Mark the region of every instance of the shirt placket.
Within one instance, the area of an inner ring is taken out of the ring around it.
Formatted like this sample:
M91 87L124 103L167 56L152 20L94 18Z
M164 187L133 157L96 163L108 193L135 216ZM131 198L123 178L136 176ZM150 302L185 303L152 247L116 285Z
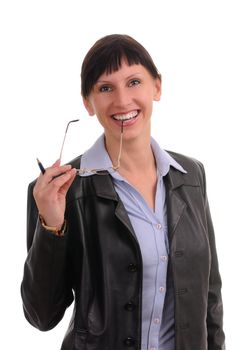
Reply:
M153 227L154 237L156 244L158 257L157 272L155 276L154 291L154 300L148 337L148 350L159 350L159 336L162 320L162 313L164 305L166 290L166 280L168 260L168 253L166 243L166 239L167 231L166 233L165 210L165 199L163 196L162 179L163 178L159 177L157 185L156 200L156 208L153 220Z

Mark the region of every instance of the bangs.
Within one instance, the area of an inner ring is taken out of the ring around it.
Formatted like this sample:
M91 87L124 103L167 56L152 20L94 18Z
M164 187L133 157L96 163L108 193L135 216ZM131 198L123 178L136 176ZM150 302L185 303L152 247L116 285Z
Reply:
M126 50L120 49L121 50L117 50L110 52L110 54L102 60L106 62L105 63L104 67L105 67L104 71L102 71L100 75L106 72L107 75L117 71L121 68L122 60L125 59L130 67L131 65L135 64L139 64L141 63L139 57L135 53L130 50Z

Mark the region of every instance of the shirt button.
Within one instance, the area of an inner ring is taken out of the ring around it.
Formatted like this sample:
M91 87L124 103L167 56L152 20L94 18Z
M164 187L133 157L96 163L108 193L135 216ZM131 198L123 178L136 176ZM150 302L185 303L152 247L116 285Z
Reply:
M155 318L154 321L155 324L159 324L160 323L160 319L159 318Z
M157 225L156 223L156 227L159 231L162 227L162 226L159 222Z
M168 260L168 257L164 255L162 257L161 255L161 259L164 263L165 262Z
M159 290L162 294L165 290L165 288L161 286L160 288L159 286Z

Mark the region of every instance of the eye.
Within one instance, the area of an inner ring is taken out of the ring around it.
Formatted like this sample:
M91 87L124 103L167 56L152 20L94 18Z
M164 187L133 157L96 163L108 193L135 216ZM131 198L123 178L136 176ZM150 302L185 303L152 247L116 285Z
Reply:
M99 86L99 91L102 92L108 92L112 91L112 87L111 87L108 85L104 85L100 87Z
M129 87L138 85L142 82L138 79L134 79L129 82Z

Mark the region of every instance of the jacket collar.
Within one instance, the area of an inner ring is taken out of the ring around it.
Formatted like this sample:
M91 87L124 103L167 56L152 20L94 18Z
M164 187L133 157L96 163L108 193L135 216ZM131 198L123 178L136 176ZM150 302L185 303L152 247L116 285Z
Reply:
M186 209L187 205L180 193L179 188L184 185L188 185L192 186L197 184L190 179L186 179L186 176L189 177L188 174L184 174L181 172L171 167L169 172L164 178L166 188L167 204L168 225L169 229L169 235L170 241L174 234L176 228L180 220ZM132 226L122 203L119 199L113 185L113 179L109 176L100 176L96 175L91 177L95 188L95 193L100 197L116 201L117 203L115 210L115 214L122 223L128 228L131 233L135 236Z
M168 229L169 236L170 242L172 239L175 231L180 219L184 213L187 206L186 202L184 200L181 195L179 190L185 183L184 177L179 174L177 174L172 170L174 169L170 169L170 171L164 179L166 190L167 217Z
M185 212L187 207L187 203L183 196L183 186L188 187L188 186L193 187L200 187L199 180L192 174L196 174L196 170L191 169L193 165L192 161L187 160L187 164L185 164L185 168L188 172L187 174L183 174L177 171L173 168L170 169L169 173L165 176L164 181L166 189L167 216L168 222L168 227L169 237L170 241L171 241L182 216L183 216ZM185 160L187 158L182 158Z
M189 186L198 187L199 183L198 179L192 176L191 172L184 173L175 168L171 166L169 171L164 178L167 194L168 196L168 192L173 191L184 185ZM113 185L113 181L110 175L104 176L97 175L93 175L95 176L91 176L95 189L95 193L99 196L105 198L114 200L118 200L118 197Z
M171 166L166 176L164 176L164 181L166 189L167 209L169 233L170 239L172 239L177 226L181 218L185 211L187 204L183 198L181 188L184 186L200 187L199 181L195 174L196 174L196 163L188 158L171 152L167 152L188 172L185 173ZM131 232L133 235L134 232L129 219L123 206L114 188L113 181L110 175L104 176L94 175L89 177L80 179L84 187L87 185L87 187L92 189L97 196L107 199L116 201L117 203L115 211L115 214ZM76 196L80 189L80 186L77 186ZM80 165L75 161L74 166ZM89 185L86 184L87 181Z
M95 189L95 192L97 196L104 198L118 201L118 196L114 188L113 181L110 175L94 175L90 177L89 178L89 179L92 178Z

